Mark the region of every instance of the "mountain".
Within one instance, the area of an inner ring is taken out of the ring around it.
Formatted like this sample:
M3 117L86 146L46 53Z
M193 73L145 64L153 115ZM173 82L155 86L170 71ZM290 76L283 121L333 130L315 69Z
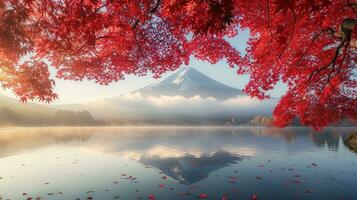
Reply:
M86 110L93 114L94 118L106 120L114 124L124 124L132 122L139 123L146 122L151 123L188 124L224 124L228 120L236 119L233 123L248 123L252 116L261 115L270 115L272 109L276 102L274 99L262 102L257 99L253 99L238 89L223 84L211 78L192 68L186 68L181 69L164 79L162 79L157 83L152 84L140 89L121 95L116 95L94 99L77 104L65 105L58 105L57 108L68 110Z
M225 85L211 78L192 68L187 67L179 70L167 78L158 83L150 85L141 89L134 91L135 92L140 92L141 95L146 96L158 96L162 95L169 96L182 96L188 98L190 98L198 95L203 98L212 97L218 100L224 100L238 96L242 96L245 95L241 90Z

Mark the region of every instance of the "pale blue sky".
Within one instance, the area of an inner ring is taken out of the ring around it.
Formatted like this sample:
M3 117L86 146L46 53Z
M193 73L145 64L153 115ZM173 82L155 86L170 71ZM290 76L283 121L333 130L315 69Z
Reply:
M53 104L71 104L106 96L110 96L122 94L138 89L161 79L154 79L149 75L145 77L136 77L131 75L126 77L126 79L118 82L113 83L107 86L103 86L96 84L92 81L84 81L78 82L55 79L56 83L55 90L59 95L59 99ZM247 76L237 75L236 70L229 67L225 61L222 61L214 65L206 62L200 61L192 57L189 66L194 68L208 76L216 80L225 84L242 90L249 79ZM231 44L244 54L247 45L246 43L249 37L249 31L242 31L234 38L228 39ZM277 97L281 96L286 88L280 84L271 93L272 96ZM174 72L168 72L161 78L165 78ZM5 91L5 94L12 96L10 91Z

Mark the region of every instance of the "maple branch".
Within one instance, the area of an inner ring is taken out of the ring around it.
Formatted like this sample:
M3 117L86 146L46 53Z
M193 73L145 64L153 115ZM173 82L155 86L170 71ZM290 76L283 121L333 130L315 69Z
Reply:
M316 39L317 39L323 34L327 32L331 35L332 35L336 32L330 27L328 27L328 28L321 31L313 37L313 41L314 43Z
M88 39L77 51L77 53L80 53L86 46L89 42ZM101 37L97 37L93 40L96 41L97 41L101 39L111 38L113 36L99 36Z
M278 59L282 58L281 57L285 52L290 45L293 37L294 36L295 28L297 20L296 18L296 14L294 10L295 9L292 9L293 19L294 21L291 33L290 34L289 40L283 51L279 54Z
M312 40L307 47L307 48L304 49L302 54L296 62L298 64L300 64L301 60L305 57L307 51L308 53L311 47L314 43L316 40L317 39L323 34L327 32L331 35L332 35L336 32L330 27L327 27L329 28L323 30L316 34L312 37Z
M266 0L266 4L267 10L268 21L269 29L271 37L270 43L272 44L273 40L273 35L272 31L271 22L270 13L269 0Z
M161 1L159 0L157 0L155 5L154 8L152 8L149 12L149 16L150 16L155 13L158 9L160 5ZM132 28L135 29L139 23L140 22L138 18L133 25Z
M331 82L332 74L335 72L336 64L337 59L340 53L340 50L344 47L347 40L343 40L337 47L335 51L334 55L332 59L328 64L321 68L314 70L310 75L307 81L310 82L313 76L314 76L331 67L333 67L332 68L328 74L327 80L325 85L324 86L321 90L321 93L327 85L330 85L332 89L336 92L341 96L348 99L355 100L356 100L356 98L352 98L341 93ZM335 76L340 73L341 67L337 66L338 67L337 72L333 75Z
M328 64L321 68L314 70L310 75L308 79L309 83L310 81L311 80L313 76L317 75L322 72L322 71L327 69L332 66L334 70L334 67L339 54L341 48L342 48L346 41L342 41L337 47L335 51L334 55L332 59Z
M347 0L347 4L349 8L350 7L352 10L355 16L357 16L356 12L355 7L357 7L357 3L351 3L350 0Z
M344 46L347 41L348 40L345 40L341 42L341 43L336 50L335 53L332 64L332 69L329 74L327 79L328 83L334 91L335 91L341 96L348 99L355 100L357 99L357 98L352 98L341 93L340 90L336 89L334 85L331 82L331 76L332 74L335 70L335 63L337 59L339 52L343 46ZM338 69L334 76L335 76L340 73L341 67L338 66Z
M26 72L22 71L18 71L10 69L6 69L6 67L2 67L1 69L0 67L0 71L2 71L9 74L16 75L22 74Z

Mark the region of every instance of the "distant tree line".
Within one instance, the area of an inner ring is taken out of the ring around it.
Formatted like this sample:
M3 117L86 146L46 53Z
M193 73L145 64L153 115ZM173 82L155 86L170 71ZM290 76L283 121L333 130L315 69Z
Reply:
M55 126L90 126L101 125L105 123L103 121L94 119L92 115L87 111L74 111L56 110L53 114L44 113L33 111L28 111L24 112L16 111L8 107L4 107L0 109L0 125L29 126L44 126L48 125Z

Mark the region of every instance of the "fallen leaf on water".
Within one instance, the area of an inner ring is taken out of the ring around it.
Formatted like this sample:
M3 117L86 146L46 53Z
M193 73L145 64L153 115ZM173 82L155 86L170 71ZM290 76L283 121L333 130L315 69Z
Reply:
M208 195L204 193L201 193L199 196L200 199L204 199L208 198Z
M255 194L252 196L252 200L258 200L257 196Z
M155 200L156 199L154 195L152 194L149 195L149 200Z
M222 200L228 200L228 199L227 195L223 195L221 199Z

